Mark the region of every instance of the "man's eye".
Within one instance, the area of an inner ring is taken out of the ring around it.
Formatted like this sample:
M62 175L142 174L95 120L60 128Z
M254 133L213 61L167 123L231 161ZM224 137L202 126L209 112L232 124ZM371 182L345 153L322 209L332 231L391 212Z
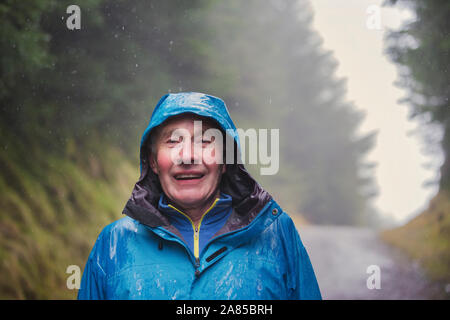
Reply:
M212 143L215 139L215 137L212 137L208 138L204 138L202 139L202 143L208 144Z
M168 139L166 142L169 144L175 144L181 142L182 138L181 138L177 140L175 139Z

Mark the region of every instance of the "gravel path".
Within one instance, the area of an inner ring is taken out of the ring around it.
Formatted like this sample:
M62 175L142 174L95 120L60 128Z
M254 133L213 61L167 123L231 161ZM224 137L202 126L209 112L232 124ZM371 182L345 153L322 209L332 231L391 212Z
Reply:
M301 226L298 231L307 250L314 268L319 284L324 299L433 299L441 289L428 282L419 266L409 260L398 251L388 246L379 239L376 231L364 228L335 226ZM367 273L368 266L378 266L380 271L380 289L368 289L367 281L374 273Z

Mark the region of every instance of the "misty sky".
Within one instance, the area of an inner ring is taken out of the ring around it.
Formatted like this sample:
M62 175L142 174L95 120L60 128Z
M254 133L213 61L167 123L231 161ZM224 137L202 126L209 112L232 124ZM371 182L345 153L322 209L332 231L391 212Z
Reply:
M404 89L395 86L394 81L398 80L396 67L384 53L385 48L383 37L388 28L397 28L404 19L412 18L408 10L381 6L384 1L376 0L312 0L311 4L314 12L314 26L324 40L323 47L334 52L334 56L339 63L336 75L347 79L347 98L366 113L366 117L361 128L361 132L368 132L374 129L378 130L377 143L367 159L378 163L375 173L376 182L379 190L379 195L374 201L375 206L384 214L391 215L399 222L405 222L425 208L429 200L437 192L437 186L423 187L424 182L436 179L436 169L426 169L424 165L430 162L432 156L423 154L419 136L410 134L417 128L417 123L408 120L409 109L405 104L401 104L397 101L406 95ZM379 10L378 21L376 11L377 7Z

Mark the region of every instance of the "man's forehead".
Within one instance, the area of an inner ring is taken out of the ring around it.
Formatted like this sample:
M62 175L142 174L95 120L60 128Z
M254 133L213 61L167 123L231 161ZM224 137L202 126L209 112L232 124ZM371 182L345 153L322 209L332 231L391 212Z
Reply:
M203 131L204 131L210 128L219 128L215 121L211 119L206 117L202 117L194 114L184 114L176 116L170 118L161 125L160 129L162 135L169 134L175 130L187 126L192 126L195 124L194 121L200 121L201 126Z

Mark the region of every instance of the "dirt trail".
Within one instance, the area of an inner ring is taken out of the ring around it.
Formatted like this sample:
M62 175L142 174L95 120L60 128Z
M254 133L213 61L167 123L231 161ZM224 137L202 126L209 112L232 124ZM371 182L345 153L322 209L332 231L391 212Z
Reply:
M396 250L388 246L379 239L376 231L364 228L335 226L301 226L299 232L302 240L308 252L316 274L322 294L324 299L430 299L436 296L439 289L425 278L423 272L417 264L412 262ZM380 267L380 289L368 289L367 280L373 273L367 273L367 268L372 265Z

